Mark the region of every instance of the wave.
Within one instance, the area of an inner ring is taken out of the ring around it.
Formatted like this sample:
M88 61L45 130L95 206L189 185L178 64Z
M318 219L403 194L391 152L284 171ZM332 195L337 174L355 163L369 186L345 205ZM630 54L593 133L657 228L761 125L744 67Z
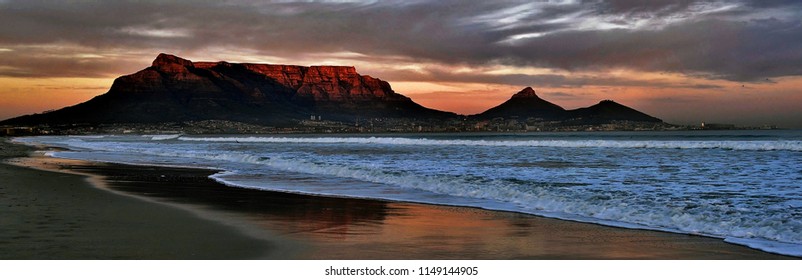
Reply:
M102 139L107 137L107 135L70 135L66 137L72 138L83 139Z
M142 137L147 138L149 138L154 141L158 141L176 139L182 136L180 135L182 134L172 134L168 135L142 135Z
M802 141L788 140L737 141L732 140L714 141L656 140L462 140L458 139L448 140L417 138L371 137L323 137L315 138L293 137L177 137L182 141L254 143L300 143L323 144L367 144L390 145L446 146L450 145L473 146L522 147L550 147L573 148L631 148L654 149L716 149L766 151L784 150L791 151L802 151Z

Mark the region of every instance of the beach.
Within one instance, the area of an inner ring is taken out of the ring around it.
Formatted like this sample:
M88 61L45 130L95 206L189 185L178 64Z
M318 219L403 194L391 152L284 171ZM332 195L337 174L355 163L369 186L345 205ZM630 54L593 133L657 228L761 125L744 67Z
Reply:
M4 210L0 223L0 259L222 259L279 258L270 255L271 241L247 236L232 228L198 218L195 214L169 206L146 202L136 198L116 194L93 186L87 176L31 169L5 163L0 163L0 209ZM32 149L18 145L10 145L3 139L1 149L3 161L15 157L26 156Z
M526 214L470 208L374 200L303 195L225 186L207 177L217 171L194 169L140 166L57 159L39 155L31 156L32 148L9 143L4 139L2 143L0 170L0 207L4 210L0 240L0 259L790 259L785 256L768 253L725 242L721 239L682 234L620 228L546 218Z

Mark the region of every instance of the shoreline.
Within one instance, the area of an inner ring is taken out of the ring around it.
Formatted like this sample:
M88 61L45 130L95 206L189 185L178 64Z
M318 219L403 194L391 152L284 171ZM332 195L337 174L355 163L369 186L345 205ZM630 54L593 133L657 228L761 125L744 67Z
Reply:
M280 259L276 249L280 239L270 240L267 235L261 238L248 235L228 226L200 218L196 213L166 205L155 204L135 197L122 195L99 188L97 178L66 172L57 172L18 166L7 162L13 158L28 159L34 148L8 143L0 137L0 177L4 183L0 187L0 209L5 210L0 224L0 260L44 260L145 259L158 260L181 259L205 260L226 259Z
M45 177L74 172L96 176L103 184L96 183L93 189L120 198L134 199L142 205L160 205L177 211L190 212L205 223L235 231L245 239L263 245L272 241L273 257L287 259L795 259L725 242L721 239L691 235L622 228L560 220L512 212L493 211L474 208L360 199L313 196L229 187L208 178L214 171L198 169L155 167L73 161L66 163L50 157L26 158L51 165L47 169L63 173L36 171L37 176ZM265 258L264 254L252 254L238 258ZM206 253L213 255L219 253L210 248ZM5 171L10 165L3 163L0 167Z

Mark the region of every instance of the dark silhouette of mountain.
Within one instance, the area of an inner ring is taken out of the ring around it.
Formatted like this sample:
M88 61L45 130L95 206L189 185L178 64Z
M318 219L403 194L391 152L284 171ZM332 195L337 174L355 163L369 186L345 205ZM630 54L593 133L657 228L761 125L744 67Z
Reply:
M480 119L490 119L498 117L509 118L519 118L523 119L532 118L547 120L563 120L568 116L566 110L557 105L542 99L536 95L535 91L531 87L527 87L513 95L510 99L503 103L484 112L473 116Z
M610 123L614 121L653 122L663 122L661 120L610 100L605 100L593 106L571 110L566 110L559 106L542 99L536 95L535 91L530 86L515 94L507 101L482 113L476 115L472 115L471 118L483 120L498 118L526 120L532 118L543 121L559 121L569 125L585 125Z
M218 62L194 62L168 54L159 54L151 66L136 73L117 78L108 92L83 103L48 113L24 116L6 120L2 124L58 124L81 123L97 124L102 123L149 123L212 120L226 120L269 125L290 125L310 118L310 115L320 116L323 120L353 121L359 118L409 118L436 119L456 117L456 114L426 108L414 102L409 98L393 91L389 83L369 76L358 74L354 67L336 66L311 66L273 65Z
M611 121L623 121L646 122L662 122L662 120L648 115L626 106L622 105L611 100L604 100L595 105L585 108L581 108L569 111L571 116L580 122L588 124L595 124L608 123Z

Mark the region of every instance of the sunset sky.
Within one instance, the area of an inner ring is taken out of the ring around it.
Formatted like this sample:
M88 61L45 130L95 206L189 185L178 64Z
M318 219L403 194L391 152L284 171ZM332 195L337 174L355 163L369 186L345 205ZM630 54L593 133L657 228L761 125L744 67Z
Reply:
M496 105L528 85L542 97L568 109L588 106L609 98L675 124L697 124L702 121L743 125L774 124L791 128L802 128L802 1L767 0L719 1L660 0L568 1L279 1L268 3L261 1L25 1L0 0L0 119L74 105L106 92L115 78L146 68L159 53L170 53L192 60L307 65L352 65L361 73L389 81L394 90L425 106L465 114L479 113Z

